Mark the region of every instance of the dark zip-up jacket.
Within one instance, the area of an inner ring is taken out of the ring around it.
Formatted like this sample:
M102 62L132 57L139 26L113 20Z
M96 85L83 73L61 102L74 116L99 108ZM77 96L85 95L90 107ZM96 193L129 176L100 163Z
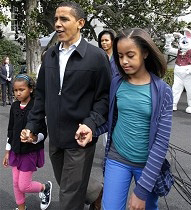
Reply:
M59 59L59 44L49 49L46 53L40 69L37 81L35 100L34 106L29 115L28 122L26 127L35 133L38 126L40 118L41 120L46 114L47 118L47 124L51 143L60 148L74 148L79 147L74 137L80 123L86 124L94 132L96 128L102 124L107 120L108 108L108 99L110 83L110 65L109 60L104 51L88 43L83 38L80 43L71 55L66 65L62 88L60 88ZM96 142L97 138L93 138L92 144Z
M11 150L19 154L27 153L40 150L40 149L44 148L44 141L46 139L47 135L47 129L45 121L45 119L41 119L40 126L38 127L37 134L41 132L44 136L44 140L40 142L36 144L26 143L22 143L20 138L21 130L25 128L27 121L27 117L29 112L33 106L34 100L31 99L25 108L23 109L20 108L20 101L15 101L12 105L10 111L9 121L8 128L8 138L9 138L8 142L11 146Z

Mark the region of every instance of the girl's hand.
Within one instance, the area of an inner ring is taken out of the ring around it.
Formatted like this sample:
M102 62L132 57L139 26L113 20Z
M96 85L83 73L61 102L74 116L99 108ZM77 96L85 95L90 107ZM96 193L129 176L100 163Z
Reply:
M37 141L38 137L39 136L32 134L34 133L30 133L30 137L28 142L31 143L33 143Z
M146 202L140 199L133 193L132 194L130 198L129 203L128 209L129 208L131 210L145 210L145 206Z
M8 167L9 165L9 152L10 151L6 150L3 160L3 165L4 167Z

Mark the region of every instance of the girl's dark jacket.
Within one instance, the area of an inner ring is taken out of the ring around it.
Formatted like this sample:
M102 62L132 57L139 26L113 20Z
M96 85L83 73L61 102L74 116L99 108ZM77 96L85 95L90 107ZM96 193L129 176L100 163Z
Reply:
M34 102L34 101L32 98L24 109L20 109L20 101L15 101L12 105L10 110L10 114L8 128L8 139L9 137L8 143L11 144L11 150L15 152L20 154L32 152L44 148L44 141L46 139L47 135L47 129L45 121L45 119L41 119L41 121L39 124L37 133L42 133L44 136L44 140L40 142L36 144L28 143L22 143L20 138L21 130L25 128L27 121L27 117L29 112L33 106Z

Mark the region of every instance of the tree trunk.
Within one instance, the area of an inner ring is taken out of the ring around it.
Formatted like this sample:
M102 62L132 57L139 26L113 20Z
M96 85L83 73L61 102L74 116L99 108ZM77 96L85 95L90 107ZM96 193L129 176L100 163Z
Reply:
M41 62L41 48L39 38L35 36L31 36L32 33L30 32L34 32L35 34L35 28L36 22L35 20L31 18L31 14L35 7L36 9L37 5L37 0L26 0L26 23L27 27L26 36L26 57L27 69L28 73L36 73L37 69Z

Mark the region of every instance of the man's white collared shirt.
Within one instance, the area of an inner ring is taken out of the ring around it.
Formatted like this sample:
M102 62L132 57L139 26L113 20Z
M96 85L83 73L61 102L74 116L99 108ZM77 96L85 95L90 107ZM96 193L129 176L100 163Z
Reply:
M60 74L60 88L62 88L63 81L65 72L65 69L69 58L73 52L77 47L80 43L81 39L81 36L78 41L70 46L68 49L62 48L62 44L60 44L59 49L59 58Z

